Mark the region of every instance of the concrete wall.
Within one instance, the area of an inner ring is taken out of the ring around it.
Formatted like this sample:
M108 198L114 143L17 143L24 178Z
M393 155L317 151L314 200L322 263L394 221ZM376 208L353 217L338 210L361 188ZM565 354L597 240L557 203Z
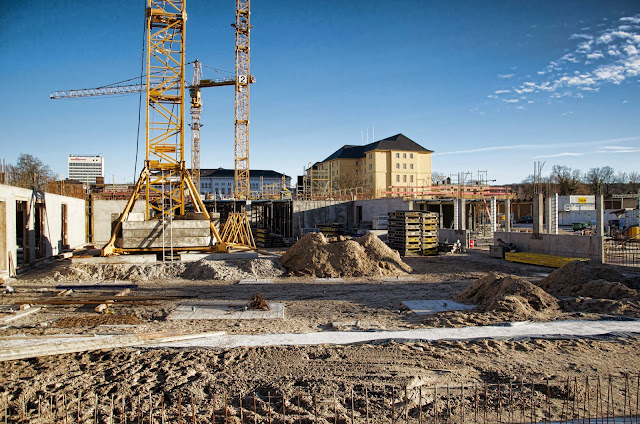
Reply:
M309 201L303 201L297 200L293 202L293 226L294 237L301 237L304 228L315 228L317 224L334 223L342 223L348 226L348 218L352 213L349 207L352 202L348 201L335 201L331 200Z
M402 210L412 210L413 202L404 200L401 198L380 198L382 199L360 200L354 201L354 216L357 216L355 208L362 207L362 221L372 222L375 215L388 214L386 213ZM355 222L354 226L360 223Z
M109 240L111 236L112 226L113 219L121 214L126 206L127 200L106 200L94 199L92 209L92 225L93 243L100 245L106 244ZM140 200L135 203L132 213L145 213L145 204L144 200Z
M515 232L494 232L494 245L499 238L506 243L512 243L516 246L516 250L522 252L538 253L562 256L588 258L601 263L603 256L602 237L592 236L566 235L521 233Z
M346 229L355 229L364 221L371 223L375 215L385 214L399 210L412 210L413 205L411 201L405 201L400 198L382 198L368 200L346 201L293 201L293 209L294 237L301 237L303 228L314 228L317 224L336 223L343 223ZM362 218L360 222L358 219L358 208L362 207Z
M35 263L39 259L61 254L64 244L62 236L62 205L65 204L67 209L67 243L72 248L83 246L86 240L85 200L41 192L36 193L31 190L5 185L0 185L0 202L4 202L4 217L0 221L5 225L1 233L6 237L5 248L0 254L8 260L0 262L3 267L0 271L8 271L10 266L12 272L18 264L16 216L16 201L24 201L27 205L27 220L25 224L28 249L27 255L29 260L24 266ZM36 230L35 209L37 204L41 205L42 216L41 251L40 258L36 254Z

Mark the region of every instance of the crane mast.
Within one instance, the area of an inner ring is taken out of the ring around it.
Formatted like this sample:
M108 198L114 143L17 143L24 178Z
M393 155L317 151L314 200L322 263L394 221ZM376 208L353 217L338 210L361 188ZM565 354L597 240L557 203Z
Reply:
M200 84L200 80L202 76L202 68L200 62L196 60L193 64L193 75L191 88L189 90L191 101L190 111L191 115L191 173L194 184L200 190L200 129L201 125L200 120L202 110L202 106ZM199 190L197 195L199 196Z
M222 241L199 195L199 187L195 186L185 164L184 143L185 77L185 26L187 18L185 0L147 0L146 19L146 137L145 148L146 152L144 166L134 190L116 224L109 242L102 248L102 255L110 255L127 251L115 247L116 237L139 195L144 191L146 204L145 212L146 220L152 219L172 220L175 215L184 215L187 199L186 192L190 193L197 212L201 212L209 222L212 236L217 243L215 249L226 252L227 247Z
M250 72L250 0L236 0L236 21L234 25L236 42L235 55L235 143L235 168L234 172L235 186L234 194L236 199L246 200L250 199L249 154L249 94Z

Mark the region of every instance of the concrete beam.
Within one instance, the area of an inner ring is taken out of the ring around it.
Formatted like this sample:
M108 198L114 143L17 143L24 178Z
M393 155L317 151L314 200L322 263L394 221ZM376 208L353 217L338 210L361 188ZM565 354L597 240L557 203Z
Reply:
M510 233L511 229L511 204L510 199L505 199L504 203L505 217L505 231Z

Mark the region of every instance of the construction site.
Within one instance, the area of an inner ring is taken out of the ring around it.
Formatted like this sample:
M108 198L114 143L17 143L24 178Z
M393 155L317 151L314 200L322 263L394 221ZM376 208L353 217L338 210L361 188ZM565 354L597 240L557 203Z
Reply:
M431 152L401 133L365 144L344 146L322 161L307 164L297 182L289 183L286 175L250 168L249 91L260 80L250 73L251 0L235 0L235 76L205 80L200 61L186 62L187 6L185 0L147 0L144 41L145 80L135 84L53 92L52 100L139 93L143 110L145 157L135 184L109 188L103 181L87 188L72 182L55 182L45 189L0 185L0 423L282 423L387 424L416 423L638 423L640 419L640 244L638 239L640 194L608 199L601 195L562 196L539 189L527 200L518 199L511 186L492 185L485 170L437 177L431 168ZM234 87L234 170L200 168L203 87Z

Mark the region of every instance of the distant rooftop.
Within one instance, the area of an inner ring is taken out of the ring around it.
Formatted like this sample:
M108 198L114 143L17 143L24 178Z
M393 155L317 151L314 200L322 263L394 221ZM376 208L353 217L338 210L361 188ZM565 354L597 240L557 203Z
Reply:
M234 178L234 169L216 168L218 169L200 169L200 175L202 179L202 177L225 178ZM250 178L282 178L282 176L288 177L287 175L271 170L258 170L250 169Z
M433 151L425 148L402 134L398 134L363 146L349 145L345 145L324 160L324 162L340 158L347 159L356 159L364 157L366 152L377 150L387 150L408 151L433 153Z

